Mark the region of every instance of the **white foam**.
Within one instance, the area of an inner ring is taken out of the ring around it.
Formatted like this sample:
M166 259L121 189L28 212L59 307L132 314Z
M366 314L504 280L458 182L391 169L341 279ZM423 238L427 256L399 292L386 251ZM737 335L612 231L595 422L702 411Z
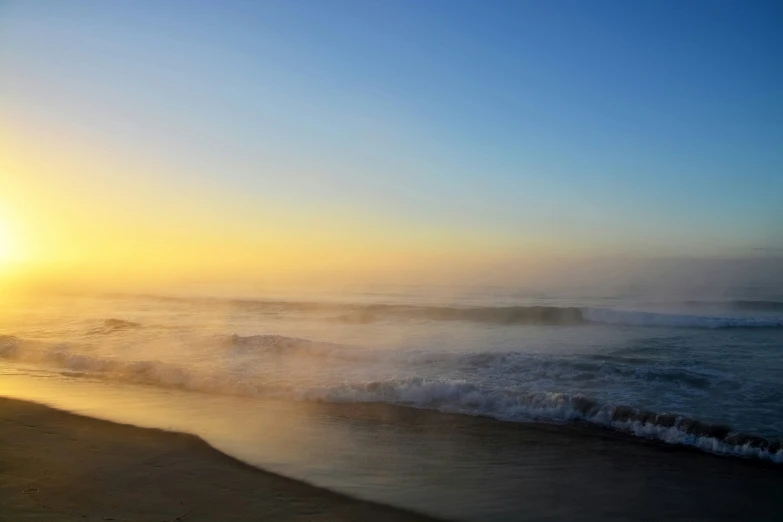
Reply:
M385 402L453 413L487 416L506 421L584 421L608 427L643 438L654 439L668 443L690 446L716 454L762 459L783 464L783 449L773 453L764 448L749 444L737 445L728 443L716 438L689 433L675 426L668 427L637 421L612 421L614 406L597 404L589 408L580 407L580 398L556 393L514 393L492 390L484 390L465 381L406 379L399 381L374 382L310 389L299 394L305 399L335 402Z
M738 445L727 443L712 437L701 436L685 432L675 427L663 427L649 423L616 421L609 423L612 427L620 431L631 433L639 437L658 440L671 444L676 444L694 447L711 453L748 458L756 458L777 463L783 463L783 449L773 453L764 448L754 446L750 444Z

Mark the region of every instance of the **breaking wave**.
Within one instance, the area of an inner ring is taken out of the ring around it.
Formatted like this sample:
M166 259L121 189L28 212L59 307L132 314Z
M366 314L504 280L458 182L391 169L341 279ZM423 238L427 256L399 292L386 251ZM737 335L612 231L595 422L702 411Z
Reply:
M584 307L528 306L487 307L449 307L386 305L365 305L351 312L337 316L338 320L355 323L368 323L389 318L419 319L445 321L465 321L504 324L574 325L593 323L632 326L699 328L719 329L724 328L783 328L783 318L775 317L728 317L673 314Z
M641 410L626 405L606 404L583 395L546 392L525 392L484 386L458 379L410 377L358 382L341 382L324 385L282 384L271 385L261 379L222 372L206 372L188 369L178 365L151 360L130 361L73 353L67 345L51 345L10 336L0 336L0 357L15 361L44 364L62 369L64 375L75 378L96 377L207 393L331 402L385 403L452 413L485 416L504 421L527 422L584 422L644 438L672 444L686 445L717 454L753 458L783 463L783 442L734 431L728 426L707 423L687 416ZM333 349L341 346L279 336L230 336L225 341L228 346L242 349L269 350L273 353L283 353L288 350L319 350L330 348L322 354L334 354ZM462 355L473 364L481 364L476 355ZM499 354L494 357L513 357L513 354Z
M167 302L172 301L212 304L218 303L261 314L288 314L292 313L324 315L331 320L353 324L366 324L393 319L444 321L458 321L510 325L582 325L591 323L634 326L724 329L761 328L783 328L783 317L735 317L649 312L590 307L537 305L529 306L480 306L474 307L396 304L359 304L328 302L307 302L246 299L229 299L209 297L173 297L148 295L139 297ZM767 301L737 300L725 302L688 301L683 304L704 307L716 306L722 309L766 312L783 311L783 302Z
M486 416L505 421L534 421L557 422L580 421L611 428L643 438L694 447L717 454L757 458L783 464L783 441L768 440L762 437L736 432L726 426L706 423L689 417L636 409L626 405L606 405L585 396L542 392L530 393L488 389L463 381L412 378L319 388L306 391L302 394L306 399L339 402L383 402L454 413Z

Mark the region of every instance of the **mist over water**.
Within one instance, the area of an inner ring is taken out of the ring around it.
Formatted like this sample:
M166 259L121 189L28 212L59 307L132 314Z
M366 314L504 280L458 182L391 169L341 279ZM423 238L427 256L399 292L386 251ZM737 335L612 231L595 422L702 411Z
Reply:
M768 283L733 286L622 286L612 290L583 286L565 291L493 285L386 285L334 288L274 288L209 286L137 292L19 294L0 303L0 393L115 421L195 433L220 450L259 467L354 496L458 520L503 522L551 515L552 505L561 506L563 520L637 519L649 515L645 504L664 506L651 518L659 520L704 516L705 509L716 516L746 517L749 497L760 520L776 511L764 490L779 483L783 449L783 288ZM636 483L667 485L636 492Z
M398 286L324 293L281 293L250 296L245 293L100 294L37 297L15 302L3 315L0 357L10 362L42 365L71 378L82 376L214 394L347 403L386 403L437 411L486 416L513 422L585 422L656 440L693 446L715 453L783 461L783 323L783 300L773 287L738 286L711 298L692 291L680 296L668 292L650 296L632 292L609 294L533 293L498 287L444 287Z

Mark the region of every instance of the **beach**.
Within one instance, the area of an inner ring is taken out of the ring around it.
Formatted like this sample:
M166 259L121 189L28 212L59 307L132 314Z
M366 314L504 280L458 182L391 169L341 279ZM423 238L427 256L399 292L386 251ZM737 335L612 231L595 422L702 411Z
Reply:
M0 522L57 521L503 522L783 522L783 68L783 1L341 1L0 0L0 101Z
M284 520L289 521L422 521L433 519L393 508L357 500L254 468L215 450L195 436L118 424L68 413L30 402L0 398L0 521L69 521L73 520L176 521Z
M267 401L249 401L241 417L250 436L230 443L225 433L207 432L209 444L195 436L98 420L29 402L2 398L0 404L0 521L47 520L204 521L241 520L429 520L413 512L428 513L449 520L510 522L539 520L596 522L633 520L774 521L781 519L777 492L783 487L783 472L777 464L751 459L714 456L694 449L653 442L646 443L611 430L598 430L589 426L512 423L377 404L277 404ZM148 390L104 388L105 403L120 411L136 409L161 420L164 407L174 419L176 409L188 410L187 395L200 404L201 418L211 418L227 432L237 433L239 424L231 422L231 397L214 403L198 394L174 393L169 400L152 401ZM114 414L98 406L91 413L136 422L131 412ZM199 433L197 424L157 422L160 426ZM71 395L72 399L46 401L63 408L84 401L85 394ZM286 410L306 412L301 424L286 418ZM260 424L278 423L281 432L253 428L260 418ZM130 393L145 401L135 406L122 398ZM67 397L67 390L60 386L45 391ZM2 383L16 386L24 381L8 376ZM21 393L31 397L31 390L17 386ZM89 395L101 389L90 385Z

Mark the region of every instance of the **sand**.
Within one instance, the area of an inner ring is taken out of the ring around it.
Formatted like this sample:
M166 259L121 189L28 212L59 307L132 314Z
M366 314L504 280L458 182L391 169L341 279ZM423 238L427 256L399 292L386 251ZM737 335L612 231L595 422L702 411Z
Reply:
M0 520L7 521L195 521L420 521L433 519L397 509L354 499L254 468L215 450L195 436L117 424L72 414L27 402L0 398Z

